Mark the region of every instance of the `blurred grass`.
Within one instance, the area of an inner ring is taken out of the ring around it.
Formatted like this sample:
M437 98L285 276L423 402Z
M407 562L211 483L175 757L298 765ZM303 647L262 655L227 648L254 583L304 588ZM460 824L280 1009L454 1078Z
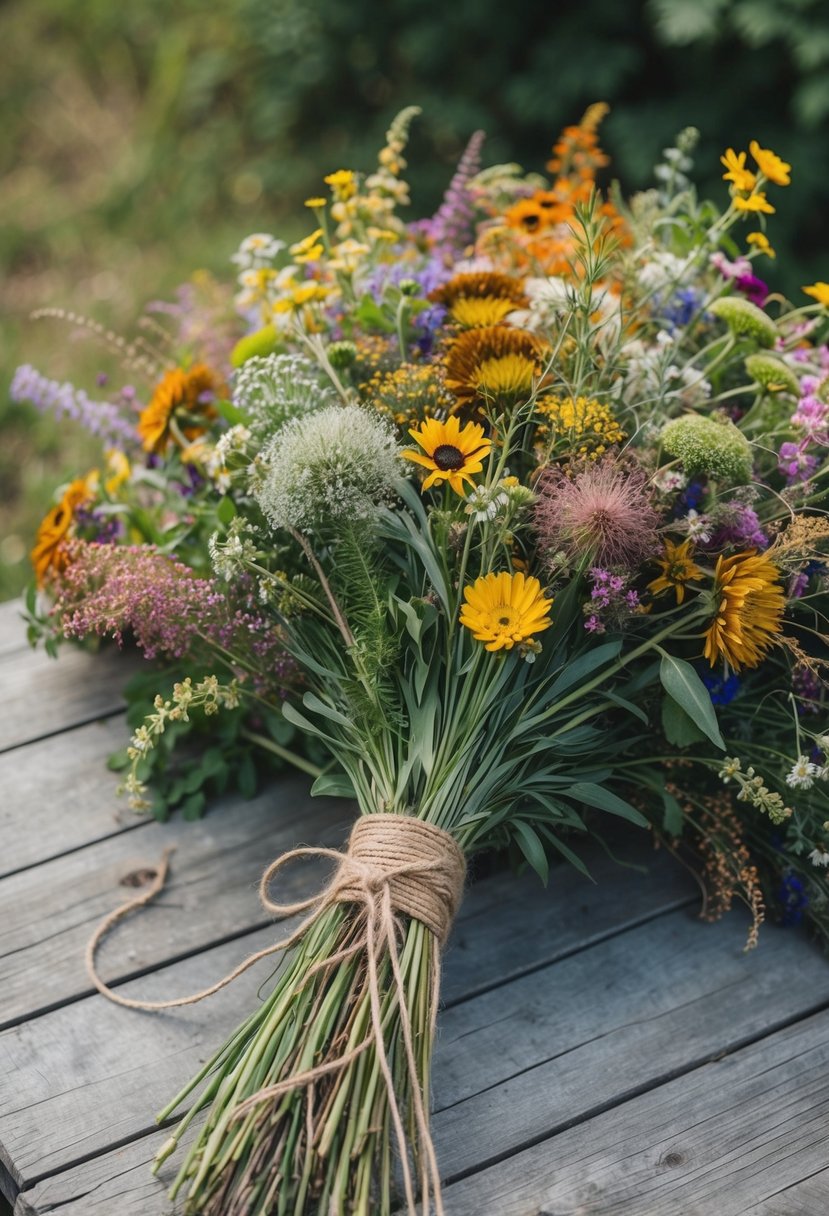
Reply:
M721 149L757 138L794 163L793 186L779 197L770 230L780 257L766 268L771 285L798 294L800 284L829 276L824 217L829 200L821 127L829 116L829 5L823 0L587 0L576 6L551 6L547 0L458 0L449 8L438 0L211 0L179 0L174 9L164 0L7 0L0 10L4 67L0 151L0 599L17 594L28 579L27 550L57 484L87 469L99 449L75 424L55 422L8 402L5 387L21 361L94 392L96 373L113 369L108 355L87 341L77 346L65 324L27 319L31 310L48 305L85 313L129 337L146 301L167 297L199 267L229 279L228 258L247 232L268 229L290 239L305 221L300 201L318 190L322 173L345 165L368 169L390 117L406 103L423 104L424 120L414 129L411 156L415 215L431 211L468 135L479 126L488 131L487 160L515 159L540 170L558 129L598 99L612 103L602 137L626 191L649 183L652 164L680 128L691 123L703 130L695 176L703 190L724 199L718 159Z

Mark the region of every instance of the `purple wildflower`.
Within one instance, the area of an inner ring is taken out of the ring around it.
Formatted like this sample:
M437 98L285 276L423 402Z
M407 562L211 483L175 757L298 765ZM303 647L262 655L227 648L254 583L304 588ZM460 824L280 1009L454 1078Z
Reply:
M482 149L485 138L484 131L476 131L471 137L464 151L438 210L430 220L423 221L420 226L441 253L445 261L450 262L463 254L467 247L474 239L475 206L468 185L480 170Z
M280 694L295 675L293 662L286 654L277 627L254 606L251 589L240 584L233 600L229 600L225 589L211 579L199 577L183 563L148 546L101 545L75 541L67 548L68 564L53 583L56 597L53 614L64 636L79 639L93 635L113 638L120 646L130 634L149 660L160 655L176 658L214 656L216 648L221 648L238 678L251 679L257 690L269 689Z
M778 456L778 466L790 485L807 480L814 472L818 465L818 459L806 451L809 439L804 439L797 443L788 441L781 444Z
M130 440L136 441L135 422L125 417L117 404L110 401L93 401L83 389L76 388L69 382L61 383L43 375L30 365L24 364L17 368L10 387L10 398L15 403L29 403L42 412L51 411L57 419L69 418L82 424L88 430L108 443L116 446Z
M745 295L750 301L759 307L763 306L769 294L768 285L763 281L751 273L744 273L736 276L734 280L736 288Z

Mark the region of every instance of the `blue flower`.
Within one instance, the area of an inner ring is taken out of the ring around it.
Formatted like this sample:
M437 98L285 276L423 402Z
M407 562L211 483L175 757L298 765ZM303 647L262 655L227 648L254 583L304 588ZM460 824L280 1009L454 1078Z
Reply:
M806 893L803 881L793 872L783 877L782 883L777 893L777 899L782 908L780 922L784 926L794 926L802 922L805 909L809 906L809 899Z
M721 706L730 704L734 699L740 688L741 682L738 676L732 673L726 677L719 676L708 669L700 667L700 675L703 683L708 690L713 705Z

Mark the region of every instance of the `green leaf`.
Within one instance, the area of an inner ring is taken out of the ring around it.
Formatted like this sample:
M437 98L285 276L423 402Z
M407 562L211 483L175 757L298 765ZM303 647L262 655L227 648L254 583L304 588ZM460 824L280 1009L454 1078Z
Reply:
M107 759L106 763L109 770L119 772L127 768L131 762L126 748L113 752Z
M622 817L640 826L648 826L648 820L633 806L604 787L590 782L576 782L566 791L567 795L590 806Z
M231 498L225 495L220 501L217 507L217 516L220 522L225 525L229 525L237 514L237 509L235 504Z
M356 794L349 776L343 772L322 773L312 785L310 792L312 797L327 796L354 799Z
M231 425L242 425L250 423L250 415L232 402L228 400L217 400L212 403L214 407L224 419L228 421Z
M725 745L720 732L715 712L708 692L693 667L683 660L664 654L660 666L660 678L663 688L685 712L692 721L714 745L724 751Z
M681 808L676 798L666 790L662 790L661 795L664 809L663 818L663 828L666 833L672 836L678 836L682 833L684 822L684 816Z
M540 877L546 887L549 879L549 863L542 843L534 829L518 818L512 824L512 830L519 848L525 859Z
M181 812L185 820L191 821L199 818L202 816L206 803L206 798L202 790L190 795L181 806Z
M361 299L354 315L356 321L369 328L375 328L387 333L392 333L396 330L393 319L387 315L369 294L365 294Z
M595 881L583 861L576 853L563 843L561 839L547 831L545 835L553 847L558 851L581 873L591 881Z
M250 752L245 751L240 758L236 770L235 776L237 788L244 798L249 799L255 795L257 784L257 780L255 764Z
M688 715L671 696L666 693L662 701L661 714L662 726L665 737L672 745L679 747L687 747L705 740L705 736Z
M618 655L621 648L621 640L617 639L603 644L588 651L572 662L568 664L554 681L545 697L545 701L550 701L581 682L592 672L606 663L612 662Z

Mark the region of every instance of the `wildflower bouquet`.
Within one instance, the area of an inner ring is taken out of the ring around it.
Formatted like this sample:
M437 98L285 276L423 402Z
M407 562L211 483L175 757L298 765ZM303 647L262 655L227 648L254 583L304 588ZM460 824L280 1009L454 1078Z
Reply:
M282 909L269 894L283 857L266 870L261 893L271 910L308 915L287 941L269 996L163 1113L192 1104L159 1156L165 1160L200 1113L207 1111L173 1186L198 1213L391 1212L396 1177L408 1208L441 1209L439 1170L429 1132L429 1067L439 991L440 954L462 891L467 857L486 845L510 850L546 878L551 853L583 868L573 837L600 830L606 813L654 830L667 847L690 857L707 889L709 916L742 897L752 911L751 945L768 904L784 919L804 913L829 937L829 811L824 714L827 653L824 610L829 349L824 342L829 285L815 283L803 308L770 293L754 269L774 252L765 228L770 189L786 187L791 168L767 148L725 153L726 206L698 199L689 179L695 131L683 132L657 169L655 188L629 200L597 193L599 106L559 139L545 180L509 165L480 170L481 135L474 135L437 215L412 225L400 220L410 109L394 120L374 174L331 173L327 195L308 200L315 229L290 248L262 233L242 243L238 307L250 331L237 343L230 396L213 407L224 423L178 444L221 499L208 547L214 572L210 611L227 612L242 588L301 675L297 696L278 703L283 720L321 745L328 759L313 792L354 797L359 814L345 853L318 850L336 864L330 884L309 903ZM134 736L128 786L140 801L145 760L198 701L226 710L253 696L276 705L266 669L176 688ZM73 549L51 584L59 605L75 580ZM201 639L226 661L230 648L203 629Z

